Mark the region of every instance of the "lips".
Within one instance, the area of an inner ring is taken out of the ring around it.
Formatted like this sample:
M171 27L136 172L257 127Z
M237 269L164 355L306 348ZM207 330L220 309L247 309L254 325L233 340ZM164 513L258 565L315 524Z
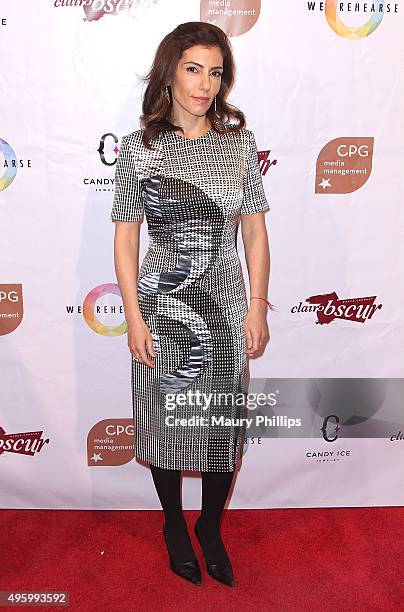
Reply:
M200 102L208 102L209 100L209 98L203 97L198 97L192 96L193 98L194 99Z

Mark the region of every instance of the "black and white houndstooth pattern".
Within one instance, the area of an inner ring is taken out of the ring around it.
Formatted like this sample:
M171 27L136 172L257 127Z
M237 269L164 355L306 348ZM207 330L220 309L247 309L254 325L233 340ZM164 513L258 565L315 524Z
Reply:
M168 410L165 401L168 393L236 393L248 391L249 374L243 323L248 310L240 260L236 248L237 229L240 215L268 211L269 207L263 188L254 133L244 127L239 133L229 131L222 137L212 129L205 135L192 139L170 132L161 133L154 141L154 152L145 148L141 140L143 128L122 137L115 173L115 193L110 220L130 222L147 219L149 247L139 270L137 288L142 317L150 328L156 353L154 369L132 359L132 393L135 430L135 454L138 459L164 468L198 471L233 471L241 457L244 429L231 420L244 415L239 406L211 403L208 407L187 403ZM210 427L212 414L225 416L235 425ZM194 425L168 425L165 420L168 415L173 419L195 417Z

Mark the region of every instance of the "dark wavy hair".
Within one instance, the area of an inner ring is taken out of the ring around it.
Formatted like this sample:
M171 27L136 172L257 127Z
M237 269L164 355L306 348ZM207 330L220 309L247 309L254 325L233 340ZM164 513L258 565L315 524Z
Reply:
M163 38L158 47L150 70L147 75L140 79L147 84L143 99L140 121L144 131L142 140L145 147L152 149L149 142L162 131L182 130L181 126L174 125L169 118L172 106L172 94L170 90L170 102L166 97L165 88L173 80L177 66L184 51L196 45L208 47L219 47L223 57L223 70L220 89L216 97L216 114L213 102L206 113L213 129L220 134L229 129L236 132L245 126L245 116L240 110L230 104L226 100L234 84L235 78L235 64L229 39L225 33L218 27L209 23L196 21L181 24ZM230 125L230 119L236 119L238 123Z

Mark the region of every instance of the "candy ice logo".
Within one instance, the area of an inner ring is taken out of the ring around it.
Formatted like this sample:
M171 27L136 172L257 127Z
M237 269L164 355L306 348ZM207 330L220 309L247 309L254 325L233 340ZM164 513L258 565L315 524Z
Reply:
M316 165L315 194L336 194L351 193L362 187L367 181L371 173L372 167L374 137L339 137L327 143L321 150L318 156Z
M5 430L0 426L0 455L6 452L32 456L36 453L40 452L45 444L49 444L49 437L45 441L42 437L43 431L22 432L11 434L6 434Z
M315 295L305 299L309 305L305 305L300 302L299 305L293 306L291 310L292 313L301 313L314 312L318 315L316 323L321 325L330 323L336 319L342 319L360 323L364 323L373 317L374 313L382 308L382 304L375 304L376 296L346 299L339 299L335 291L334 293Z
M117 157L119 150L117 145L118 139L115 134L111 133L106 133L100 138L100 142L99 146L98 151L102 164L108 166L112 166L116 165ZM107 142L107 146L108 144L107 139L112 138L114 146L112 150L114 154L112 161L108 161L105 152L105 146Z
M333 442L337 440L339 436L341 428L339 421L340 421L338 415L330 414L323 420L323 424L321 429L324 440L328 442Z
M3 167L3 171L0 177L0 191L5 190L14 180L16 176L17 172L17 164L16 155L14 151L10 145L4 140L0 138L0 152L4 157L4 161L1 162Z

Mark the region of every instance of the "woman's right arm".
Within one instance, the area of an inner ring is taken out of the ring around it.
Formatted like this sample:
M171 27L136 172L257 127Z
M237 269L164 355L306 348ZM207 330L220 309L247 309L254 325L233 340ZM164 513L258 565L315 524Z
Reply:
M146 349L151 356L155 357L151 332L142 317L138 302L137 285L139 266L140 229L141 221L129 222L115 221L114 252L114 263L116 275L122 298L128 329L128 345L131 352L138 360L150 367L154 367L154 361L146 354Z

